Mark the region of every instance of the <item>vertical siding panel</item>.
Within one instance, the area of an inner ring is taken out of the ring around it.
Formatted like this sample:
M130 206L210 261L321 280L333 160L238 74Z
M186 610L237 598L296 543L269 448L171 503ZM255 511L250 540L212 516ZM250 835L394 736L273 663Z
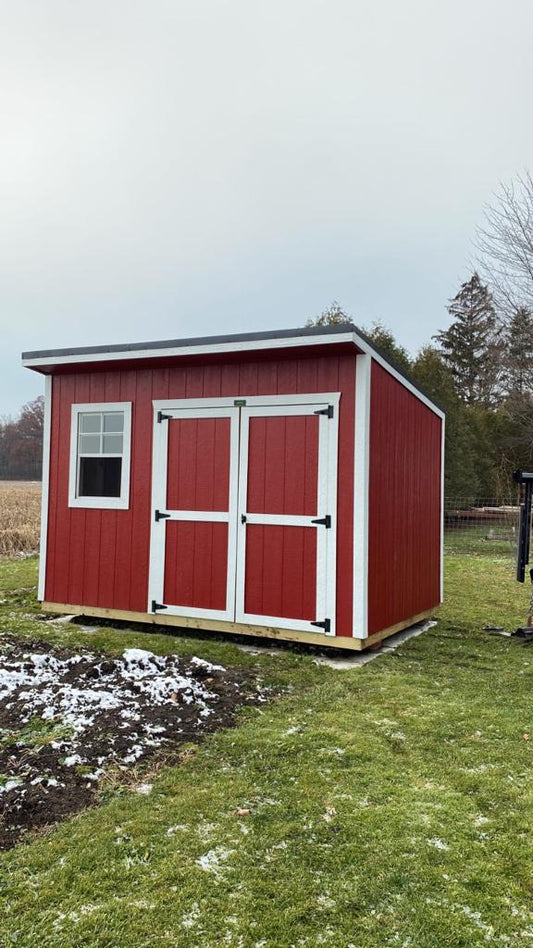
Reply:
M440 452L438 448L441 426L440 418L381 367L373 361L371 383L370 476L369 501L369 635L438 605L440 596Z
M68 591L70 544L71 535L70 528L70 515L71 511L68 504L69 471L70 449L70 427L71 405L74 400L75 380L73 376L63 376L61 380L59 409L58 416L58 438L59 442L56 520L56 535L57 539L54 565L57 591L62 594L62 599L53 601L68 601Z
M101 539L102 511L98 509L86 509L86 534L85 541L86 549L84 583L83 589L84 603L99 606L99 596L100 564L101 551L100 547ZM90 402L98 403L105 400L105 373L93 373L90 377Z
M127 512L122 510L104 509L101 513L100 546L100 553L99 562L100 570L98 588L98 606L112 608L115 599L114 583L116 566L117 546L117 522L119 517L127 517ZM120 395L120 373L116 371L107 371L102 374L103 390L104 395L103 402L118 402Z
M131 511L134 493L133 470L133 456L135 449L134 429L136 420L135 389L136 375L134 370L120 372L119 401L132 401L132 436L130 466L130 503L128 511L118 511L116 537L116 550L114 576L113 607L122 610L128 610L130 599L130 571L131 553L132 519Z
M274 360L270 360L259 363L258 368L258 385L257 394L267 395L278 392L278 363Z
M70 553L67 601L73 604L83 603L83 585L86 553L85 549L86 531L86 510L82 508L71 508L69 512L70 530L70 538L69 549ZM81 404L90 401L90 380L87 374L73 376L75 385L74 393L74 401Z
M143 369L137 372L135 402L136 406L134 432L135 446L132 473L133 496L132 511L131 563L130 574L131 604L130 608L135 611L147 611L150 529L151 531L151 465L152 443L152 396L153 374L150 369Z

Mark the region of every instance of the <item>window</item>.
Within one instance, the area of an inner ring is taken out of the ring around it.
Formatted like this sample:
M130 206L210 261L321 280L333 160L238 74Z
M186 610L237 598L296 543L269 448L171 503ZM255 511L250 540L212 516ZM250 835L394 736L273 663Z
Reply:
M69 506L101 508L127 508L129 504L129 471L131 424L131 403L104 403L94 404L72 405L72 412Z

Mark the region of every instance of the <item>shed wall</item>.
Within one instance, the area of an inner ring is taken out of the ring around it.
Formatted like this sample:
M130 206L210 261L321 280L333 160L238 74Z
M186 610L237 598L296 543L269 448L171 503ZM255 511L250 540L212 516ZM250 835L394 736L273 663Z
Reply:
M47 559L45 599L50 602L147 612L151 503L152 399L296 394L341 391L339 422L338 517L337 540L337 635L352 636L353 551L354 414L355 408L355 354L307 358L261 359L192 365L82 372L54 376L52 390L52 411ZM130 506L129 510L105 510L68 508L68 495L71 404L79 402L132 401L132 440Z
M441 561L441 446L442 420L373 359L371 373L369 495L369 600L368 604L369 626L367 634L371 635L434 607L440 603Z

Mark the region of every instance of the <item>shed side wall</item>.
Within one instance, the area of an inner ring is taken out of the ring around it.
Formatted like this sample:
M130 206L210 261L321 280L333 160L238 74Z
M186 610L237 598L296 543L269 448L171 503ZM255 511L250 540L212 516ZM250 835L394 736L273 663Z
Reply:
M371 373L369 502L369 636L438 605L440 599L441 522L441 419L378 364L373 360Z
M341 392L339 424L339 459L337 557L337 635L352 636L353 492L355 384L355 356L350 354L312 358L261 360L203 365L184 365L55 375L53 390L48 537L45 600L53 602L147 612L151 502L152 399L299 394L333 391ZM132 442L130 510L99 510L68 507L68 493L71 405L79 402L132 401Z

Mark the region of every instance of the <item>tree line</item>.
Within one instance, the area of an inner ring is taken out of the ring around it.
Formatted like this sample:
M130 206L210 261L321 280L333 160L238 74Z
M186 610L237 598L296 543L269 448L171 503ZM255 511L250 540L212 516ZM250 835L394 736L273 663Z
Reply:
M533 470L533 177L527 172L508 185L502 185L492 204L486 208L476 239L478 257L471 276L460 287L447 306L450 324L435 335L413 358L385 325L377 323L365 331L373 343L446 411L445 493L448 499L468 504L485 499L508 500L514 495L512 472L518 468ZM0 478L40 478L43 428L43 397L25 405L17 419L0 421ZM339 324L353 321L335 300L321 315L307 322L312 325Z
M487 207L476 235L476 267L448 304L449 326L439 332L412 358L389 329L378 323L366 331L372 342L402 370L408 372L427 394L440 404L446 412L445 492L448 499L468 504L485 499L505 501L516 495L511 473L517 468L533 470L533 178L528 171L509 184L502 184L491 205ZM309 324L343 323L352 320L338 303L334 302L318 318L309 320Z
M533 461L533 312L521 304L507 318L497 311L492 294L475 271L461 286L447 307L451 322L448 328L441 331L412 358L388 328L379 323L363 330L374 345L402 371L407 374L446 411L445 491L447 498L470 503L486 499L506 500L513 496L512 472L518 468L531 468ZM351 321L348 315L335 300L312 324L339 324Z
M42 454L44 410L44 396L39 397L23 406L18 417L14 419L9 418L0 420L0 479L14 480L23 479L40 480L42 475Z

